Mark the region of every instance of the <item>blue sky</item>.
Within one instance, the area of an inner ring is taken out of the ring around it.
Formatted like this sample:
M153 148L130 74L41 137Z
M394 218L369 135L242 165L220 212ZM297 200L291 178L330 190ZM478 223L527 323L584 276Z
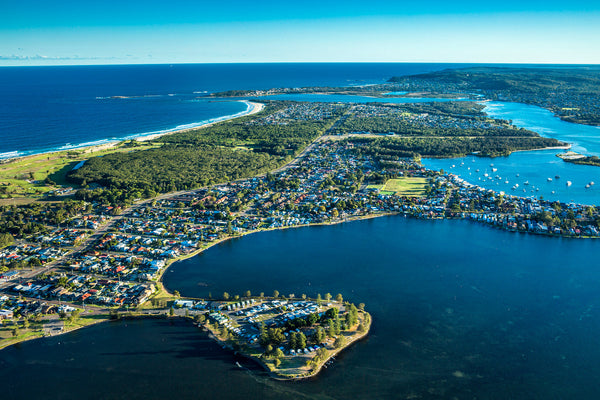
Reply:
M189 1L96 1L13 1L0 4L0 65L247 62L489 62L556 63L600 63L600 1L483 1L381 1L377 0L315 1Z

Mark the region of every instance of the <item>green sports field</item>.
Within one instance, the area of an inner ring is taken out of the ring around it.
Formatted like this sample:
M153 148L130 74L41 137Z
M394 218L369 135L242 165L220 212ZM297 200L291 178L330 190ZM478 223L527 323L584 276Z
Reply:
M424 195L427 182L427 178L415 177L402 177L404 178L389 179L385 184L379 185L370 185L366 187L369 189L378 189L381 194L388 195L393 195L393 194L401 196L420 197Z

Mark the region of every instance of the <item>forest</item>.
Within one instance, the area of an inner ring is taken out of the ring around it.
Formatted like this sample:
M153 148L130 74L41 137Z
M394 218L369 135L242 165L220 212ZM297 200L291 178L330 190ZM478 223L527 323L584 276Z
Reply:
M208 127L168 135L155 139L155 143L162 143L161 147L134 152L113 154L89 159L82 167L68 174L67 180L88 189L79 192L77 198L90 201L111 200L111 203L126 204L138 198L148 198L160 193L191 189L253 176L275 169L291 159L333 124L338 117L336 113L322 120L288 121L284 124L264 123L257 124L252 122L262 117L272 115L286 106L286 102L270 102L261 113L221 123ZM95 189L89 185L100 185L103 189Z
M410 76L393 77L389 81L400 85L406 90L414 91L423 90L438 93L479 93L492 100L508 101L532 104L549 109L562 119L571 122L593 125L600 125L600 70L592 68L520 68L478 67L477 68L451 69Z
M434 138L400 138L396 137L374 138L365 138L356 137L345 140L367 145L357 147L355 151L359 154L365 154L374 156L379 160L388 160L399 157L410 157L414 158L427 157L441 157L445 158L460 157L470 154L493 157L509 155L513 151L557 146L562 143L554 139L537 137L456 137Z

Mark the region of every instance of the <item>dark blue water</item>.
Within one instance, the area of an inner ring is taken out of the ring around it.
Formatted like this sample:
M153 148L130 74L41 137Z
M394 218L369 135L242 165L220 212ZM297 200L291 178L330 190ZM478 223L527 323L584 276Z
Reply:
M346 86L384 82L392 76L425 72L446 68L452 64L205 64L199 65L72 66L50 67L5 67L0 69L0 158L67 148L173 129L244 111L246 106L237 102L209 101L202 99L207 93L235 89L260 89L276 87L325 86ZM113 96L125 96L129 98L113 98Z
M416 98L412 97L398 98L381 98L364 96L350 95L322 94L310 94L293 94L273 95L262 98L270 100L287 100L307 102L330 102L353 103L413 103L436 102L448 102L465 100L469 99L436 98Z
M237 113L246 107L240 103L203 101L202 97L208 93L236 89L264 89L277 87L346 86L382 83L394 76L422 73L449 68L470 67L474 64L362 63L288 63L284 64L192 64L158 65L101 66L9 67L0 68L0 158L36 153L137 136L153 132L166 131ZM128 99L116 99L111 96L128 96Z
M38 395L44 398L76 399L94 392L94 398L168 398L273 399L377 399L400 398L445 399L592 399L600 396L597 378L600 373L600 348L597 344L600 327L599 271L594 264L598 254L598 241L561 239L509 233L463 221L427 221L388 217L327 227L313 227L261 233L219 244L197 257L175 264L165 277L166 286L185 295L206 296L210 293L279 292L311 295L340 292L352 302L365 302L375 321L368 339L351 347L315 380L299 383L281 383L268 380L256 365L240 360L246 369L236 368L234 356L210 342L192 326L153 321L106 324L52 339L26 343L0 351L0 383L7 398L26 399ZM35 376L36 384L24 392L31 376Z

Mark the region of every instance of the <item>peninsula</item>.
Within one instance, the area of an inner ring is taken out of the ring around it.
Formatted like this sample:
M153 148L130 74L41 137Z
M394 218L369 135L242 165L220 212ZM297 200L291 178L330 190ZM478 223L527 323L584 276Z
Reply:
M200 326L206 328L214 339L224 346L258 362L262 366L276 379L290 380L303 379L315 376L340 352L368 334L371 324L371 316L364 311L364 304L355 305L343 301L342 295L338 294L334 301L329 293L323 298L309 299L304 295L300 298L296 298L292 295L282 299L276 290L271 298L246 296L233 301L229 300L209 303L210 311L196 318ZM198 307L198 303L180 302L184 306ZM224 297L229 298L228 294L224 292Z
M595 207L495 192L466 182L453 174L423 167L420 157L501 156L515 151L565 146L560 142L514 126L508 121L491 119L482 112L482 105L468 101L395 105L285 102L266 102L260 112L203 128L162 136L143 143L125 142L99 157L82 150L6 162L1 167L3 205L0 210L0 346L66 331L119 316L192 315L177 292L170 293L162 287L161 277L173 262L191 257L224 240L267 230L336 223L395 214L426 219L456 218L469 220L509 231L578 238L597 237L600 215ZM222 299L200 322L220 341L261 362L275 376L286 378L306 377L317 373L331 355L368 332L371 317L341 300L299 298L267 299L248 295L233 299ZM258 341L246 336L258 328ZM311 311L291 320L294 312ZM247 319L259 315L258 326ZM47 161L61 167L50 171ZM333 317L333 335L327 334ZM253 313L256 306L268 308Z

